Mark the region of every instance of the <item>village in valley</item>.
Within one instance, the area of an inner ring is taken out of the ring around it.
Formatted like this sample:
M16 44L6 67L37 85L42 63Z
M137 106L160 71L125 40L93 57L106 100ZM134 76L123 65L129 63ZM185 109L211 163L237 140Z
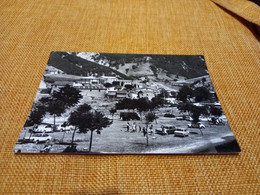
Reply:
M122 153L203 153L236 152L240 150L221 107L206 67L204 58L200 56L183 57L179 60L178 56L173 59L169 57L146 55L111 54L59 52L52 52L39 87L33 106L24 127L14 148L14 152L19 153ZM171 72L171 67L177 67L178 72ZM193 59L197 64L192 64ZM160 62L167 65L161 66ZM196 69L200 70L195 74Z

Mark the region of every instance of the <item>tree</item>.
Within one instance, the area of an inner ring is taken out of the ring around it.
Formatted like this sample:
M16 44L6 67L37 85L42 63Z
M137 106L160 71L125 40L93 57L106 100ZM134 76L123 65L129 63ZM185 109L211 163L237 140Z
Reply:
M109 110L112 116L112 123L113 121L113 117L117 110L114 108L113 108Z
M141 118L142 112L150 110L152 105L150 101L146 98L140 98L136 100L135 99L134 106L136 109L137 107L137 111L138 110L140 114L140 118Z
M33 107L29 115L27 121L26 119L25 125L26 127L40 124L42 121L43 116L46 114L46 110L44 106L40 105L36 106L34 109Z
M196 88L194 92L195 96L195 101L197 102L206 101L204 100L209 100L210 98L210 94L208 89L204 87L199 87L197 88Z
M189 112L189 114L190 114L192 118L194 123L198 122L199 121L199 117L201 114L208 115L207 107L203 106L203 107L196 106L191 103L181 103L183 104L179 104L177 107L180 111L185 112Z
M222 114L222 110L219 108L212 106L210 108L210 112L212 115L220 117Z
M133 70L137 68L137 65L132 65L132 68Z
M136 107L136 100L133 100L129 98L125 98L117 102L115 106L116 110L127 109L135 109Z
M157 119L158 117L154 114L156 113L150 112L149 112L145 115L146 125L146 144L148 147L148 127L149 123L150 123Z
M120 86L120 82L118 81L113 81L112 84L112 86Z
M33 109L32 110L29 115L28 119L26 121L25 126L33 126L33 128L30 133L29 140L34 130L35 126L36 126L40 124L41 124L43 116L46 114L46 110L44 106L40 105L37 106Z
M76 105L82 97L79 90L75 88L68 85L65 85L65 86L61 88L57 91L54 91L51 97L44 97L39 100L40 103L44 105L46 105L46 111L50 113L50 115L53 115L54 119L54 128L56 128L56 120L55 122L56 116L61 116L65 111L68 108Z
M128 84L124 86L126 87L125 88L128 90L131 90L135 87L132 85Z
M96 130L98 132L104 128L105 128L111 125L112 122L100 112L94 111L96 112L89 113L89 117L87 118L91 119L87 122L89 125L89 129L91 133L90 137L89 152L91 152L93 136L93 132Z
M193 120L192 122L194 123L198 123L199 122L199 118L201 114L208 115L208 110L206 106L201 107L193 105L194 104L188 103L184 103L179 105L178 106L177 108L182 111L186 112L186 111L190 113ZM201 129L202 128L199 128L202 135L203 135L203 133Z
M189 86L185 85L181 88L180 89L178 93L177 98L178 99L182 101L185 102L188 101L186 100L194 96L193 90L189 87Z
M75 133L77 129L82 133L87 133L89 130L91 133L90 137L89 152L91 152L93 135L93 132L96 131L98 132L104 128L108 127L112 122L100 112L88 110L89 109L84 109L88 107L86 104L81 104L76 110L70 114L70 116L68 120L69 124L75 126L74 131L72 136L71 145L73 145L75 134Z
M89 104L84 104L80 105L77 109L78 112L83 113L90 111L92 108Z
M172 97L176 98L177 97L177 93L175 91L171 91L170 93Z
M42 97L39 101L40 103L44 105L44 104L48 104L51 100L51 98L49 97Z
M199 118L201 114L208 115L207 108L205 106L201 107L193 105L192 104L191 110L192 116L191 116L193 120L194 124L195 123L199 122Z
M188 102L186 103L182 103L178 104L177 108L179 108L177 109L181 111L179 112L188 112L190 116L192 114L190 113L192 109L193 104Z
M206 79L207 78L202 78L201 80L203 84L204 87L206 80Z
M108 88L112 87L112 84L110 83L104 83L104 85L107 89Z
M152 97L151 104L152 109L155 109L159 107L164 105L165 101L163 98L158 95L156 96L153 98Z
M53 100L49 101L47 105L47 109L46 109L48 113L49 111L50 115L53 115L54 119L54 124L53 128L56 128L56 122L55 120L56 116L62 116L60 115L64 113L66 108L65 107L65 103L63 101L57 100Z
M169 96L169 95L168 91L162 88L160 94L157 96L164 98L168 98Z
M52 98L64 102L66 108L71 107L76 105L82 97L79 90L67 84L63 87L58 90L60 91L54 91L52 95Z

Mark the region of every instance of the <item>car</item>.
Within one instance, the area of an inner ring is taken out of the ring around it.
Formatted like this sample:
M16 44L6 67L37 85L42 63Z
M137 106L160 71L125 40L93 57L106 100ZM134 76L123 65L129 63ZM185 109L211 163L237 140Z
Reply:
M199 122L198 123L194 123L188 124L188 128L199 128L200 129L205 128L205 125Z
M187 116L185 117L186 121L193 121L193 118L191 116Z
M34 134L29 137L25 137L25 140L28 140L33 142L37 144L43 142L49 141L53 138L52 137L45 133L36 133L38 134Z
M210 118L208 117L204 117L200 116L199 119L201 121L206 122L210 120Z
M63 131L69 131L74 130L75 127L71 125L66 126L62 125L61 124L60 130Z
M184 117L183 116L180 116L176 117L176 120L184 120Z
M155 132L158 134L165 135L170 134L174 134L174 132L176 129L177 128L173 125L162 125L161 128L156 128Z
M177 136L185 137L189 135L189 131L187 129L183 128L178 128L174 131L174 135Z
M53 131L53 126L49 124L50 125L40 125L32 132L37 133L52 133Z

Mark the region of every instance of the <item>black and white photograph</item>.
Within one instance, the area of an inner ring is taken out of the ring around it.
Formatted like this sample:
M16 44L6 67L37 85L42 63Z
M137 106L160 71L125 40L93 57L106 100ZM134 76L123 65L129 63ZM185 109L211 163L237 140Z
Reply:
M141 54L123 54L76 52L65 52L55 51L50 54L44 74L39 84L39 88L27 119L13 150L16 153L63 153L88 154L92 153L107 154L196 154L219 153L237 153L241 151L232 132L213 86L203 55L163 55Z

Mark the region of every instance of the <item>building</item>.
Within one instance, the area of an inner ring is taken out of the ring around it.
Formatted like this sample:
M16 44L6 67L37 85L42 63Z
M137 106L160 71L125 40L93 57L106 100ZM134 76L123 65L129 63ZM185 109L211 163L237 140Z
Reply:
M104 83L108 83L112 84L114 81L118 81L118 78L115 76L106 76L104 75L99 78L101 83L104 84Z
M126 90L121 90L116 92L116 97L119 98L123 98L121 99L126 98L128 97L128 94Z

